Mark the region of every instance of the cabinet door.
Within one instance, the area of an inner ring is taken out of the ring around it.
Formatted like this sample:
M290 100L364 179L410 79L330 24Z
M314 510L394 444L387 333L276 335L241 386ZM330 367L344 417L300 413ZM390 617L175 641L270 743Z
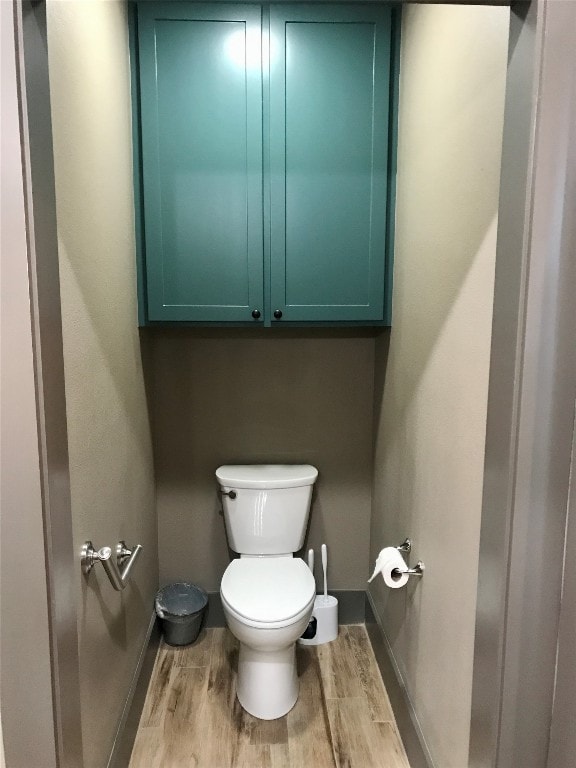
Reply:
M391 37L391 9L366 6L276 5L271 7L270 54L271 288L272 310L280 309L283 321L371 321L383 319L384 297Z
M252 309L263 310L262 149L261 9L257 6L207 5L184 2L140 2L138 16L146 282L148 320L250 322Z

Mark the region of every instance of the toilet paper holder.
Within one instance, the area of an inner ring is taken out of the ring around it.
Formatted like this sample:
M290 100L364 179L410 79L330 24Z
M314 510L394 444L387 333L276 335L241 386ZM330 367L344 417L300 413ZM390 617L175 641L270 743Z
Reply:
M410 576L423 576L425 570L425 566L423 562L419 560L414 568L402 569L393 569L398 574L406 574ZM402 544L396 547L397 550L403 553L411 553L412 545L411 539L407 537Z
M392 573L396 573L400 575L406 574L409 576L417 576L421 577L424 575L425 567L424 563L422 561L418 561L415 567L411 568L403 569L395 568Z

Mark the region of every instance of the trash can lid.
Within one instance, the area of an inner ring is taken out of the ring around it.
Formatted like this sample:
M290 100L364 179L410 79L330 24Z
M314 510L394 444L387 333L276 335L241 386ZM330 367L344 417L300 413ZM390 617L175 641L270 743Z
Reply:
M205 591L200 587L193 584L181 582L169 585L159 590L156 596L155 605L157 615L161 618L168 616L177 616L181 617L197 613L205 608L208 602L208 597Z

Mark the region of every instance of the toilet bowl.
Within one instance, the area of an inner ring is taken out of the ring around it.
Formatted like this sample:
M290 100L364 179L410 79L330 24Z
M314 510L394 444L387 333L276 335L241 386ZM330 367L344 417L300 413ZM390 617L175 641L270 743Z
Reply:
M312 613L315 596L315 581L309 569L301 559L288 556L268 557L245 557L232 561L224 573L221 586L221 599L228 627L240 643L238 666L237 695L240 703L247 712L261 719L275 719L287 714L297 701L299 687L295 662L295 643L307 626Z

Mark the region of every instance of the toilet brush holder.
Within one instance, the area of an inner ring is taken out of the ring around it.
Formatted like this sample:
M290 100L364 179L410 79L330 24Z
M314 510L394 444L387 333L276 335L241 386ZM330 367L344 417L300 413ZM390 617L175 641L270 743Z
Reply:
M301 638L299 638L298 643L304 645L320 645L331 641L337 638L338 634L338 601L336 597L329 595L317 595L315 599L312 616L307 629Z

